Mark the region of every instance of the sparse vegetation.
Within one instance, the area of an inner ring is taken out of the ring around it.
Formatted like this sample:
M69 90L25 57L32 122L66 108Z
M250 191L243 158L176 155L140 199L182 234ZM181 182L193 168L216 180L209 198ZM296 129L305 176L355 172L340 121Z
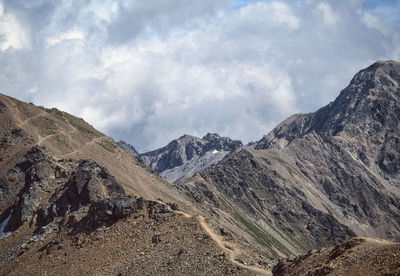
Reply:
M119 147L116 144L109 141L105 139L103 139L99 141L96 141L96 144L100 145L102 147L106 150L112 153L115 153L117 148Z
M68 151L72 151L73 149L73 145L66 136L62 135L61 133L50 138L51 140L55 142L55 144L60 148L58 149L62 152Z
M95 129L90 125L80 118L78 118L69 114L65 113L64 115L71 125L77 129L83 136L89 139L97 138L98 137L102 136L102 134Z

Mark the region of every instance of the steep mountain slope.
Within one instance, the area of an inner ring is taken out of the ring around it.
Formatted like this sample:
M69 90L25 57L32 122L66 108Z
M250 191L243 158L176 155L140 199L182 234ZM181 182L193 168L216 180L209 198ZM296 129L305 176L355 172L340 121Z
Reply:
M400 63L391 61L377 63L359 72L334 102L314 113L296 115L283 122L255 145L255 149L244 149L233 152L217 164L201 172L181 185L180 188L197 200L203 208L228 224L238 233L243 230L261 246L269 248L276 257L294 254L312 249L331 245L354 235L382 238L400 242L400 180L399 176L400 106Z
M90 159L107 168L110 172L124 187L129 194L140 196L150 200L161 199L167 202L179 203L183 207L187 206L184 198L169 184L153 173L134 156L130 153L122 149L111 139L98 131L81 119L60 110L40 108L0 94L0 120L1 124L0 135L1 140L0 149L0 172L4 171L12 166L19 156L34 145L44 146L49 151L62 158Z
M251 275L256 271L270 272L259 266L249 266L235 260L236 256L248 256L247 251L238 250L231 237L223 237L213 230L213 224L197 213L197 207L171 185L159 177L134 156L118 147L111 138L105 136L80 119L58 110L40 108L0 94L0 275L49 275L122 275L143 274L147 275L208 274L228 274Z
M140 154L139 157L144 163L156 171L165 179L170 182L180 183L196 173L220 161L226 155L233 150L242 146L242 142L225 137L222 137L217 134L207 133L202 139L189 135L185 135L171 142L165 147L146 153Z
M273 274L275 276L295 275L299 276L314 275L341 275L345 276L360 275L400 275L400 244L393 243L382 240L366 238L352 238L333 247L310 251L306 254L290 260L285 260L274 267Z
M6 200L14 195L13 190L19 189L14 205L1 215L9 217L3 223L3 237L0 241L0 275L98 275L167 274L171 275L192 273L199 274L252 274L251 270L233 264L228 257L206 233L197 218L187 218L175 211L177 207L126 195L123 187L109 173L107 169L90 160L59 159L40 147L35 146L16 162L15 166L0 176L1 194Z

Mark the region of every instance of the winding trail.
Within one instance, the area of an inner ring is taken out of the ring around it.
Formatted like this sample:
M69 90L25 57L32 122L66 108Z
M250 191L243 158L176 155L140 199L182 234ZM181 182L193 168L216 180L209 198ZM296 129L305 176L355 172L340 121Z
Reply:
M12 106L15 112L12 117L16 120L16 125L21 128L25 126L34 119L39 117L42 116L46 116L47 112L41 111L40 113L22 120L21 121L21 117L19 109L15 101L11 99L7 98L6 99ZM45 136L41 136L41 135L36 133L37 137L38 138L37 145L41 145L44 141L50 138L59 135L67 134L63 131L58 131L58 132L50 134ZM77 131L75 127L74 128L62 110L62 117L64 118L65 122L70 129L66 132L71 133L72 133ZM84 147L93 143L97 141L99 141L105 138L105 136L100 136L102 137L97 137L92 139L88 142L82 145L82 147ZM76 149L72 151L59 156L64 157L65 157L73 154L79 150Z
M229 259L231 262L241 267L245 268L254 272L258 274L259 275L272 276L272 272L271 270L263 269L260 267L256 266L246 265L241 262L237 261L236 258L242 251L234 244L233 243L224 241L222 236L221 236L214 232L214 230L210 228L208 224L206 222L204 217L202 216L197 216L197 218L200 223L202 227L212 239L216 242L219 247L228 253Z
M223 237L215 232L207 223L204 216L198 215L196 218L199 222L204 231L207 233L210 238L216 242L217 246L221 248L225 252L227 252L229 261L236 265L249 270L257 274L257 275L272 276L272 271L267 269L262 268L257 266L247 265L243 263L236 260L236 257L243 251L231 242L224 241ZM156 200L159 203L167 206L170 211L182 215L186 218L194 217L186 212L176 210L172 210L169 205L166 205L164 202Z
M224 241L223 237L215 232L207 223L204 217L199 214L196 218L199 222L201 226L211 239L215 241L218 247L228 254L228 259L236 265L249 270L259 275L272 276L271 270L264 269L260 267L256 266L247 265L243 263L236 260L236 257L243 251L231 242ZM15 111L14 118L17 122L17 127L22 127L35 118L45 115L45 112L40 113L28 118L24 120L21 120L18 108L15 102L11 99L7 99L13 106ZM45 140L52 137L63 133L62 131L45 136L40 136L38 133L38 140L37 144L39 145ZM158 202L162 204L167 206L173 212L182 215L186 218L190 218L194 216L189 214L182 211L172 210L169 206L164 203L160 201L156 200ZM82 145L84 147L97 141L104 139L107 136L100 136L102 137L97 137ZM63 116L70 128L71 126L71 131L67 132L72 132L77 131L71 124L63 112ZM73 154L79 150L75 149L75 150L60 156L63 157Z

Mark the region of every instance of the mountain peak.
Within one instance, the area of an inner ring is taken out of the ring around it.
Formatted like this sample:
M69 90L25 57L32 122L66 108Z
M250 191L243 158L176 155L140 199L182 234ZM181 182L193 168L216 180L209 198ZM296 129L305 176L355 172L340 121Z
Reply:
M255 148L259 149L270 148L280 148L284 147L293 140L313 131L327 135L335 136L344 130L348 133L355 137L366 134L367 138L371 131L384 133L383 129L399 129L400 121L400 63L395 61L379 61L358 72L353 78L350 83L333 102L313 113L294 115L283 122L274 129L260 141L256 144Z
M140 154L139 157L142 161L157 172L168 181L172 182L181 181L191 176L195 173L221 160L228 153L237 148L242 146L242 142L237 140L233 140L228 137L222 137L216 133L208 133L202 138L200 138L186 134L177 139L173 140L164 147L156 150Z
M357 73L354 77L350 83L350 86L355 85L361 85L365 88L373 88L379 86L398 87L400 83L400 63L392 60L386 61L378 61L366 68Z
M208 133L201 139L209 141L214 140L220 139L222 137L219 134L215 133Z

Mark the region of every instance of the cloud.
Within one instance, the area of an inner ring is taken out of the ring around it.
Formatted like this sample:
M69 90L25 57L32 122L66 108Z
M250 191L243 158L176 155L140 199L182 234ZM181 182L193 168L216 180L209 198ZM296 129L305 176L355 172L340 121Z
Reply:
M394 20L385 20L384 10L366 1L211 1L197 1L189 3L183 0L151 1L42 1L1 1L0 32L0 63L4 65L0 71L0 92L47 107L54 106L84 118L96 127L116 139L124 139L143 152L162 146L185 133L201 136L208 132L215 132L248 141L259 139L278 123L293 113L312 111L334 99L357 71L378 59L400 59L399 24Z
M240 9L239 12L242 19L247 20L246 25L252 25L255 27L259 27L265 25L269 27L273 26L280 27L286 27L292 29L298 29L300 20L296 17L291 9L288 5L283 2L277 1L273 1L271 2L258 2L254 4L246 6Z
M15 14L5 9L3 4L0 0L0 50L4 51L8 49L22 49L30 47L30 39L29 34L25 30L24 26L19 21Z
M336 24L339 20L339 16L333 12L332 8L331 7L328 3L324 2L322 2L317 5L317 11L321 13L325 24L329 26L332 26Z

